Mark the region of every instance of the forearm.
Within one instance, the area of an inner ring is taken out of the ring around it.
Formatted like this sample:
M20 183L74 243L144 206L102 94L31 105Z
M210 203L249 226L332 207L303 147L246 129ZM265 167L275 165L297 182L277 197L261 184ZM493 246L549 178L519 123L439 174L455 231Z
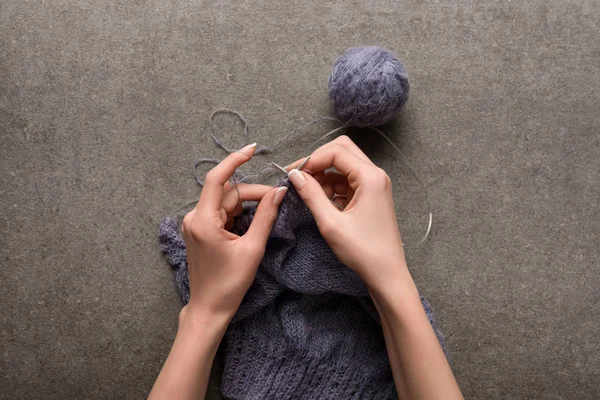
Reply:
M189 312L184 308L181 313L178 331L169 355L149 396L149 400L170 399L180 400L187 399L205 399L211 367L219 345L228 324L228 319L210 315L201 315Z
M396 388L397 392L400 393L400 389L399 384L401 380L400 373L400 362L398 358L398 353L395 347L392 334L389 323L373 295L371 295L379 315L385 342L390 365Z
M428 319L423 309L417 289L406 267L402 266L394 276L388 278L384 284L377 286L370 286L371 294L380 314L388 348L388 353L394 353L395 357L390 354L390 361L399 397L405 399L462 399L462 395L440 345Z

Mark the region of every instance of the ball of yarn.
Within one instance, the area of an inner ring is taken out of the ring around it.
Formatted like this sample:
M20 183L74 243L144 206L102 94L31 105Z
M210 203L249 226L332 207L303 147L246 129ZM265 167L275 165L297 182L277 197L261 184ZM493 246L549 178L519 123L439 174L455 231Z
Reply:
M364 47L350 48L336 60L328 80L329 96L332 101L335 114L344 124L358 126L376 126L391 121L404 106L408 98L409 90L408 75L403 65L392 52L386 50L376 46L366 46Z

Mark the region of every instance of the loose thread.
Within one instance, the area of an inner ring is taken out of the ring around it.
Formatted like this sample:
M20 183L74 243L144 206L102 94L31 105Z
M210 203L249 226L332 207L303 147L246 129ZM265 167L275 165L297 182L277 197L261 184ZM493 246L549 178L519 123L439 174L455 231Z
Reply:
M201 159L195 164L194 169L194 176L197 182L200 187L204 187L204 181L198 177L197 168L201 165L207 163L218 165L220 161L216 159L206 158L205 159ZM238 197L238 204L242 204L241 195L238 186L238 181L235 175L241 175L242 177L241 182L248 177L240 173L236 169L232 176L233 184L236 190Z
M289 140L294 138L302 130L321 121L330 121L342 124L340 120L327 116L323 116L302 125L296 128L290 132L280 136L280 137L272 147L265 146L261 146L256 149L255 155L271 153L278 150L283 144L287 144ZM246 140L249 138L248 126L248 122L239 112L225 108L214 110L209 119L210 126L209 131L212 138L216 145L228 153L232 153L238 150L227 147L219 137L215 134L214 121L215 116L219 114L227 114L236 116L244 124L243 131L243 135Z
M215 134L214 120L216 115L221 114L235 115L243 124L243 135L247 142L249 137L247 120L237 111L225 108L214 110L209 118L209 132L211 137L216 145L225 151L230 154L239 150L227 147L221 139ZM331 117L323 116L298 127L292 131L284 135L280 136L279 140L271 147L261 146L256 149L254 155L266 154L275 152L283 144L296 137L298 132L305 128L324 120L333 121L341 124L341 121ZM241 195L237 187L237 183L259 178L273 169L268 167L258 174L250 175L246 175L240 172L236 169L232 177L233 183L235 185L238 196L238 203L241 203ZM198 175L198 167L203 164L207 163L217 165L220 161L214 158L204 158L197 161L194 167L194 176L196 181L200 187L204 187L204 182Z
M261 146L255 151L255 155L273 153L296 136L303 129L313 125L321 121L332 121L340 124L340 126L331 130L320 137L303 151L312 151L315 146L344 129L351 128L349 125L345 125L339 120L335 118L324 116L316 119L300 126L288 133L281 136L279 140L271 147ZM405 246L410 248L414 247L418 247L426 241L431 231L433 218L428 190L424 182L417 173L415 169L406 156L386 134L378 128L370 126L366 126L362 128L370 129L376 132L385 139L400 156L411 172L425 191L426 202L428 210L428 223L426 231L421 240L414 246ZM214 123L214 117L219 114L228 114L237 116L244 123L243 134L247 140L249 136L248 129L248 122L239 112L225 108L221 108L213 112L210 117L210 135L217 146L228 153L232 153L239 150L228 148L219 137L215 134ZM255 182L273 175L276 172L272 166L264 169L258 174L246 175L236 170L233 175L232 179L237 191L238 197L238 202L241 202L241 196L236 184L247 181ZM204 187L204 182L198 175L198 167L203 164L208 163L216 165L221 161L214 158L204 158L197 161L194 167L194 177L199 186Z
M431 210L431 204L428 191L426 186L408 159L404 154L386 134L379 129L375 127L367 127L379 133L396 151L403 159L413 174L419 182L424 189L429 216L428 227L424 236L417 244L415 247L419 247L423 243L426 241L430 233L432 226L432 220L433 218Z
M232 153L238 150L236 149L232 149L228 147L215 135L214 126L214 119L216 115L221 114L227 114L236 116L243 122L244 126L243 136L248 139L248 122L239 112L225 108L214 110L209 119L210 127L210 135L215 143L215 144L228 153ZM255 154L260 154L268 151L268 149L260 147L256 150Z
M335 118L323 116L302 125L296 128L290 132L280 137L274 145L270 148L268 152L274 152L278 150L284 144L288 143L289 140L295 138L300 131L319 122L324 121L330 121L338 123L342 125L344 124L341 121Z
M408 248L416 248L423 244L427 239L431 231L433 219L433 216L431 210L431 205L428 191L424 182L417 173L415 169L408 159L404 154L386 134L376 127L365 126L364 128L370 129L376 132L383 137L402 158L405 163L409 168L409 169L423 188L425 192L426 201L428 212L428 224L426 232L420 241L415 246L404 246ZM319 143L340 131L349 128L353 127L345 124L326 133L310 145L307 149L311 149Z

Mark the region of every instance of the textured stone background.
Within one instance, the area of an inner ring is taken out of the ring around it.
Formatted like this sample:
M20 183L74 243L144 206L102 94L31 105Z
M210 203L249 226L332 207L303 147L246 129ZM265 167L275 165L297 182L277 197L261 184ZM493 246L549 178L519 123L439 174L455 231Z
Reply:
M375 44L395 50L407 66L412 84L411 98L400 121L388 128L429 188L434 216L434 229L427 244L408 253L409 265L422 292L431 300L445 334L457 379L468 399L596 399L600 397L600 295L600 183L600 6L597 0L471 1L303 1L296 4L273 0L242 1L4 0L0 2L0 294L0 399L142 398L148 393L175 335L179 304L169 270L157 247L156 228L160 219L199 195L189 168L198 157L222 157L207 137L208 117L215 108L228 107L244 113L258 142L267 144L294 127L329 112L325 80L335 58L349 46ZM418 184L395 185L398 193L418 193Z

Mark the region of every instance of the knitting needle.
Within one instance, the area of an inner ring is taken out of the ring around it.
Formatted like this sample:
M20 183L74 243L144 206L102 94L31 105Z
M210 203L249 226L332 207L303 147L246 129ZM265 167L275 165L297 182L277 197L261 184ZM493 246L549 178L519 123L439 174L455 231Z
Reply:
M310 160L311 156L309 156L297 167L295 168L300 171L301 170L302 170L305 165L306 165L309 160Z
M288 172L285 169L274 162L271 162L271 165L274 166L274 167L282 172L287 176Z
M282 172L287 175L289 175L287 170L274 162L271 162L271 165ZM301 170L307 163L311 157L312 156L308 156L296 169ZM332 198L330 201L341 211L343 211L344 207L339 204L335 202L334 202ZM339 195L336 197L346 197L346 195Z
M274 162L271 162L271 166L272 165L276 168L282 172L287 176L288 175L288 171L284 168L280 166ZM298 170L302 170L302 169L310 159L311 157L312 156L308 156L296 169Z

